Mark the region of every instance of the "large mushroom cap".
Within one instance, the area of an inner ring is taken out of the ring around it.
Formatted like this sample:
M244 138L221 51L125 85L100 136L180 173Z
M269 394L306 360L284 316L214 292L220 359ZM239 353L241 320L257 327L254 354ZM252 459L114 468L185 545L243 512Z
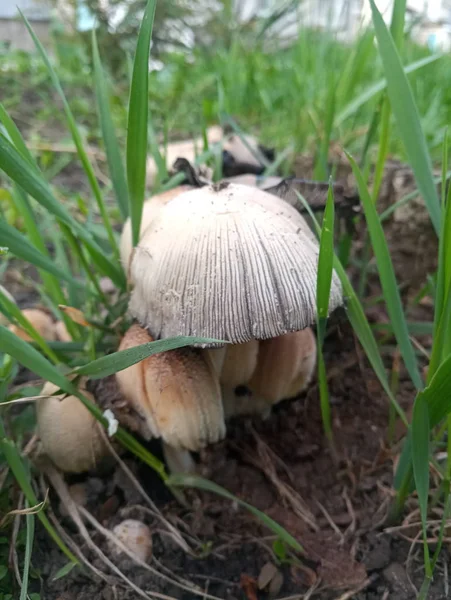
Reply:
M255 339L265 339L304 329L315 321L317 268L319 248L316 239L301 215L284 201L259 189L237 184L223 183L184 192L169 202L146 230L134 253L131 263L131 277L135 285L129 306L131 314L150 330L155 339L182 335L214 338L239 343ZM334 272L329 310L335 309L342 301L340 282Z

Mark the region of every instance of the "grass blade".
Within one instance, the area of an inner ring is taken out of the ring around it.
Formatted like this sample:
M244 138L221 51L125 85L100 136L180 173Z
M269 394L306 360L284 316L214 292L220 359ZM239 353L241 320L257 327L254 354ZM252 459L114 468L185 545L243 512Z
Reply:
M256 508L238 498L220 486L214 483L200 477L188 475L181 475L178 474L169 476L166 482L169 487L188 487L200 489L204 491L210 492L235 502L253 514L264 525L274 533L284 542L290 547L297 552L304 553L304 549L294 537L280 525L272 519Z
M339 259L335 255L334 260L334 269L339 277L343 288L343 293L346 303L347 316L364 350L367 357L385 392L403 423L408 427L408 421L404 411L397 401L391 389L377 343L367 319L361 303ZM309 214L318 236L321 230L316 218L306 200L298 193L298 198L303 204Z
M373 19L379 50L384 66L387 83L387 89L392 109L411 165L419 188L424 198L432 223L438 235L440 231L441 213L436 189L433 180L431 160L428 151L424 134L422 130L417 108L410 85L406 76L394 41L374 1L370 0Z
M138 243L143 202L144 202L147 155L148 127L148 81L150 45L156 4L156 0L148 0L138 37L131 84L128 117L127 152L127 176L129 195L129 212L132 224L132 238L134 246Z
M381 284L386 302L387 308L394 331L405 365L414 384L419 389L423 389L423 384L416 358L410 339L399 292L390 255L381 224L375 207L373 203L360 170L353 158L347 153L356 180L365 215L371 241L377 264Z
M100 187L87 154L84 148L82 139L78 130L75 120L60 83L58 76L52 66L48 56L44 48L35 34L33 29L24 14L18 9L22 19L46 67L54 86L62 101L66 117L66 120L84 170L97 203L115 258L118 259L119 255L119 251Z
M119 208L124 219L128 218L128 190L125 172L115 131L110 109L110 103L107 84L99 53L95 29L92 29L92 43L94 74L94 78L97 102L97 106L110 175Z

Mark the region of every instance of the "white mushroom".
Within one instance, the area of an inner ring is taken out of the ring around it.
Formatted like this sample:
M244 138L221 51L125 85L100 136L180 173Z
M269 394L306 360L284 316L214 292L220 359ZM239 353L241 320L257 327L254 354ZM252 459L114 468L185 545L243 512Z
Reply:
M30 323L39 334L47 341L55 341L57 338L55 328L55 324L52 318L45 312L39 309L31 308L22 310L22 314ZM9 328L12 332L23 340L28 342L32 341L32 339L25 330L23 330L20 326L14 325L10 325Z
M149 527L140 521L133 519L128 519L123 521L114 527L113 533L122 544L137 558L143 562L148 562L152 555L152 535ZM110 546L115 554L124 554L124 552L118 545L111 542Z
M76 396L67 396L63 394L52 396L58 389L54 384L47 382L40 393L49 397L37 401L37 417L38 429L43 448L46 453L56 466L64 472L77 473L88 471L95 468L106 454L107 450L96 419ZM82 393L94 403L94 397L83 388Z
M146 230L132 257L130 271L134 286L129 307L130 313L158 339L182 335L213 338L239 344L255 339L268 339L303 329L313 323L316 317L316 284L319 247L314 235L301 215L283 200L256 188L224 183L191 190L178 195L165 205ZM334 272L331 289L330 312L342 303L341 285Z
M171 456L175 465L177 453L180 465L193 464L187 451L196 451L225 437L225 426L218 378L212 361L197 348L183 348L153 355L130 367L116 373L116 378L123 395L145 420L147 427L148 437L161 437L164 443L172 448ZM119 350L130 348L153 340L146 330L134 324L127 332L121 342Z

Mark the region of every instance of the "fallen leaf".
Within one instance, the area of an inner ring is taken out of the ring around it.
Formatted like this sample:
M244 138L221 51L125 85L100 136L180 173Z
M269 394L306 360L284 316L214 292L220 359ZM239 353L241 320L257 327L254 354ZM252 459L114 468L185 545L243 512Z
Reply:
M85 318L83 312L78 309L74 307L59 304L59 308L67 315L76 323L83 326L87 327L91 326Z

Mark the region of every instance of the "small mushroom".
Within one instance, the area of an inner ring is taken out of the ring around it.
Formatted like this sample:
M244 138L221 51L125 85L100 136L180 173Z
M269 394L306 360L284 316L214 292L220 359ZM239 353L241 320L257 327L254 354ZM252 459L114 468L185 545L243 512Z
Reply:
M129 307L130 313L157 338L180 336L195 336L213 338L239 344L255 339L260 340L272 338L310 326L316 320L316 285L319 248L317 241L302 216L283 200L256 188L224 182L183 192L167 203L144 233L133 254L130 270L134 286ZM335 272L332 281L329 311L333 310L342 303L341 285Z
M123 395L143 418L147 427L147 437L160 437L171 449L172 465L178 460L181 465L191 464L189 451L197 451L225 436L225 427L219 382L212 360L198 349L187 347L153 355L130 367L116 373L117 382ZM145 329L135 324L127 332L121 342L119 350L130 348L153 340Z
M143 562L148 562L152 555L152 535L149 527L140 521L133 519L128 519L123 521L114 527L113 533L124 546L137 558ZM111 542L111 548L115 554L124 554L123 550L118 546Z
M94 469L106 454L107 450L96 419L76 396L53 395L59 388L53 384L47 381L40 394L48 397L37 401L37 417L38 429L43 449L56 466L63 472L74 473L80 473ZM94 397L84 389L80 391L94 403Z
M55 341L56 337L55 324L51 317L45 312L39 309L32 308L22 310L22 314L30 323L39 334L47 341ZM9 328L12 332L23 340L29 342L33 339L20 327L16 325L10 325Z
M190 189L190 186L182 185L152 197L145 202L143 206L142 216L140 228L140 236L141 238L146 229L159 213L160 209L168 202L184 191ZM121 262L128 273L129 268L129 264L133 248L131 219L127 218L122 231L120 243L120 252Z
M284 399L296 396L307 386L311 379L316 363L316 343L314 335L310 327L303 330L260 342L257 366L249 383L249 388L256 397L264 400L268 405L272 405Z

